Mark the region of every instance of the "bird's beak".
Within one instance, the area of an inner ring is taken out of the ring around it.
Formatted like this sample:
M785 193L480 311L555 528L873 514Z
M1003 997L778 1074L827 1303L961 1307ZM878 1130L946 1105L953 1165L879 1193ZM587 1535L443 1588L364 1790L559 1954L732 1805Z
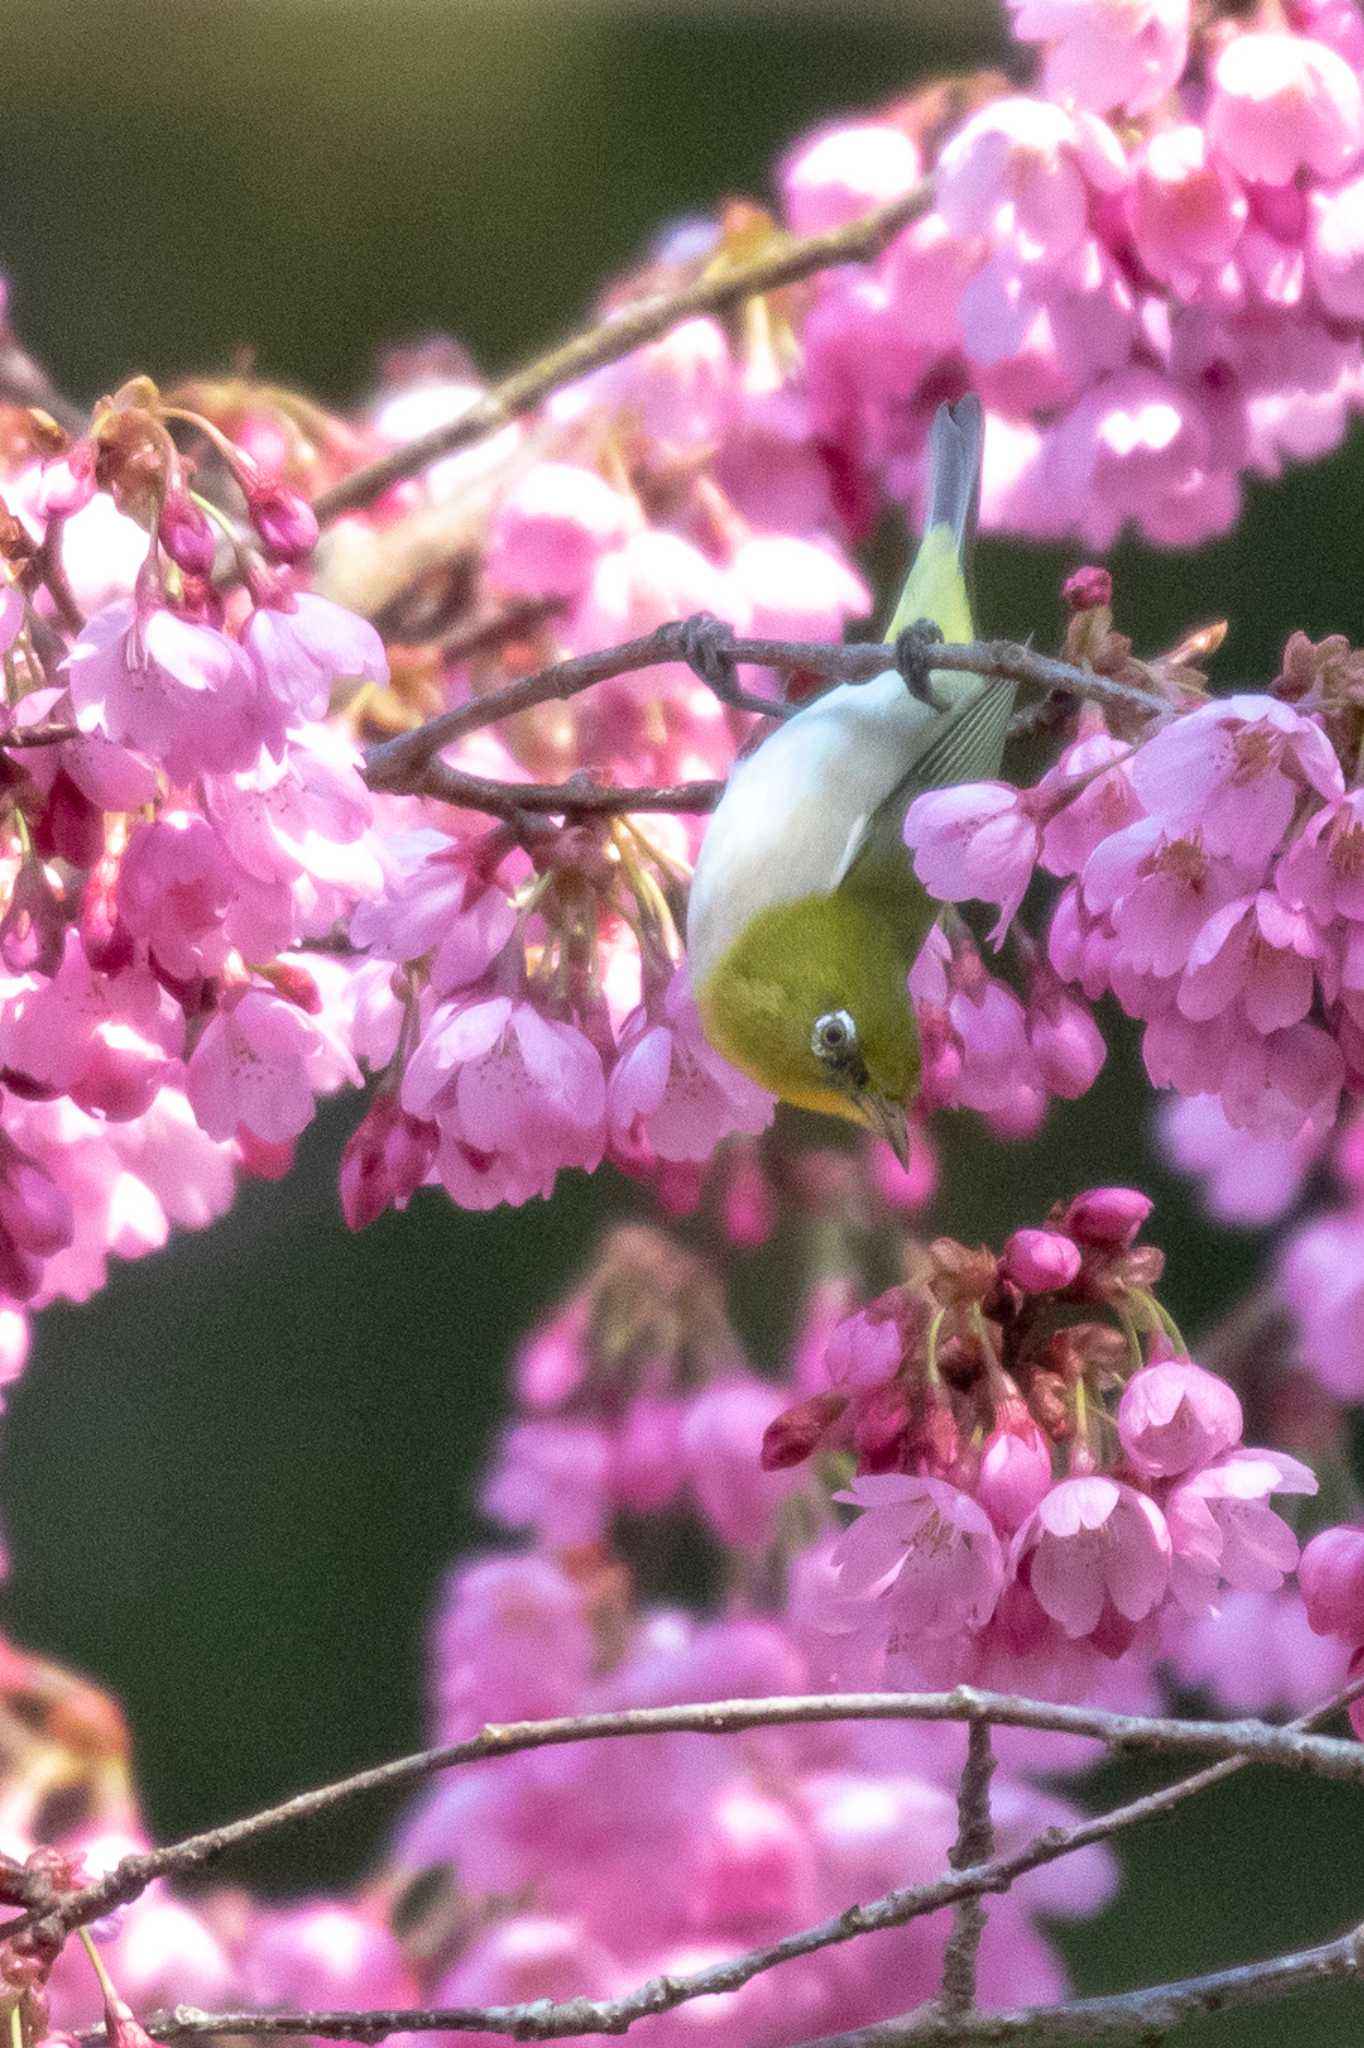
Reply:
M908 1171L909 1151L908 1114L905 1104L868 1089L858 1097L858 1106L867 1127L889 1144L902 1168Z

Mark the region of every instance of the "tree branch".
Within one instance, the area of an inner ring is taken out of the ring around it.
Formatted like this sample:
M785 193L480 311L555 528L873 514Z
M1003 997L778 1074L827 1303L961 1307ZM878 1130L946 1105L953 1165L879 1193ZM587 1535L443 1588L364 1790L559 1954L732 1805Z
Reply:
M576 816L628 813L703 813L715 808L725 784L704 779L681 785L634 787L595 783L587 773L577 773L560 784L519 784L478 776L433 760L422 775L419 794L509 820L529 814L562 814Z
M320 525L372 502L396 483L503 428L554 392L625 356L693 316L723 313L750 297L794 283L835 265L870 260L911 220L928 208L932 187L925 179L909 192L837 228L801 238L775 233L760 254L746 261L719 260L697 280L671 293L649 295L614 311L594 327L561 344L498 383L457 418L418 437L340 480L312 501Z
M347 2040L380 2040L394 2032L447 2031L500 2032L524 2039L562 2038L589 2032L624 2033L636 2020L672 2009L695 1998L732 1992L777 1965L937 1911L966 1899L1005 1891L1024 1874L1164 1814L1248 1767L1248 1758L1238 1755L1129 1802L1066 1827L1051 1826L1020 1849L927 1884L897 1889L766 1947L692 1973L650 1980L617 2000L538 2001L514 2007L208 2014L183 2005L146 2021L147 2031L166 2041L216 2034L272 2036L307 2034ZM1335 1714L1364 1692L1363 1675L1331 1699L1287 1726L1294 1733ZM103 2027L93 2027L77 2038L95 2048L104 2041Z
M947 1693L807 1695L636 1709L486 1727L476 1737L409 1755L295 1796L271 1808L158 1848L126 1856L105 1875L69 1895L58 1910L67 1930L88 1923L137 1897L157 1878L193 1872L227 1852L288 1825L318 1818L357 1797L413 1785L446 1769L514 1753L584 1741L683 1732L723 1736L755 1728L865 1720L982 1721L1091 1738L1115 1750L1213 1754L1230 1759L1261 1762L1364 1785L1364 1747L1354 1741L1309 1734L1301 1723L1277 1726L1251 1719L1217 1722L1126 1715L962 1688ZM0 1939L31 1924L27 1914L0 1924ZM1363 1681L1339 1698L1347 1700L1364 1690ZM936 1903L948 1903L965 1893L950 1891Z
M1364 1930L1363 1926L1325 1944L1257 1962L1121 1994L1077 2000L1051 2008L1032 2008L1003 2013L974 2013L951 2020L930 2008L893 2020L807 2042L802 2048L902 2048L902 2044L936 2043L955 2048L1003 2048L1003 2044L1019 2044L1019 2048L1051 2048L1051 2044L1082 2043L1088 2048L1117 2043L1158 2044L1175 2028L1191 2020L1257 2004L1329 1982L1359 1978L1364 1972Z
M902 2048L926 2042L949 2048L1051 2048L1051 2044L1155 2044L1184 2022L1364 1975L1364 1927L1333 1941L1285 1955L1135 1991L1001 2013L974 2010L950 2016L933 2004L906 2016L804 2043L801 2048ZM352 2041L376 2041L399 2031L454 2031L494 2033L532 2041L595 2033L624 2033L638 2020L671 2010L685 1998L703 1994L685 1989L702 1977L721 1977L724 1967L690 1977L655 1979L629 1998L611 2002L546 2000L504 2007L376 2011L370 2014L317 2011L206 2014L191 2006L177 2006L144 2022L147 2032L164 2043L216 2035L269 2037L310 2035ZM92 2047L106 2040L102 2025L77 2034L74 2039ZM739 1988L718 1982L705 1986L707 1993Z
M948 1858L953 1871L986 1865L995 1847L990 1802L990 1784L995 1765L988 1720L979 1719L968 1722L968 1748L958 1792L958 1836ZM944 2015L960 2015L971 2011L975 2005L977 1957L987 1918L981 1893L973 1891L955 1905L953 1927L945 1949L939 2007Z
M789 713L791 707L740 691L731 679L738 664L816 675L829 681L863 682L903 666L907 656L903 644L794 642L733 637L710 621L694 619L664 624L653 633L614 647L567 659L425 721L421 726L370 748L365 775L371 789L429 795L507 816L518 810L703 810L713 807L719 785L702 783L686 788L632 793L589 783L529 786L535 793L517 802L517 786L463 775L436 761L440 752L468 734L547 702L565 700L615 676L679 661L687 662L724 703L775 718ZM1022 684L1051 697L1058 691L1154 716L1167 714L1171 707L1165 698L1006 641L935 644L927 657L933 669Z

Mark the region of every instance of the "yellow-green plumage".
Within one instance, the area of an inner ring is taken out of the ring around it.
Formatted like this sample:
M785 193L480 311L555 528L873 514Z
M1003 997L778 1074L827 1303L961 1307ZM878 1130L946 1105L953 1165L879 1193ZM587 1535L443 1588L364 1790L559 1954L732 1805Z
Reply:
M893 670L869 683L835 688L776 729L756 752L737 765L708 828L693 882L687 931L693 981L706 1034L725 1056L785 1100L869 1124L892 1135L893 1117L916 1093L921 1062L906 978L939 910L916 881L903 839L903 817L914 796L925 789L997 773L1013 692L973 676L936 672L931 679L937 706L918 700ZM953 642L974 637L966 573L978 491L982 428L975 399L941 409L934 423L927 528L892 622L891 636L925 618ZM811 1048L815 1022L835 1011L855 1024L857 1065L835 1070Z

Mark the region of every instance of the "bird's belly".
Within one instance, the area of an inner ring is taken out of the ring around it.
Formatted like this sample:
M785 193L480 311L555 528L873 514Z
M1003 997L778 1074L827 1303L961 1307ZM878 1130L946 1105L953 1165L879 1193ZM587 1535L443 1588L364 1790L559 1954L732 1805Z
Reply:
M736 766L706 832L692 881L688 919L688 948L694 986L711 970L757 911L772 904L826 892L835 886L853 836L894 786L919 725L930 712L910 697L898 675L863 686L842 686L772 734L754 754Z

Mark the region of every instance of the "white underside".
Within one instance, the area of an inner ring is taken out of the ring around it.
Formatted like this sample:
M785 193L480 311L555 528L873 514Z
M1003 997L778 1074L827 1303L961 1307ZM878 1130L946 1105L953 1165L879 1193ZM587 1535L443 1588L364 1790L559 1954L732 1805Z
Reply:
M754 754L736 765L704 837L690 892L687 938L692 984L702 982L757 912L771 905L834 889L869 817L906 772L925 725L935 720L931 709L911 695L898 673L891 671L869 683L840 686L773 731Z

